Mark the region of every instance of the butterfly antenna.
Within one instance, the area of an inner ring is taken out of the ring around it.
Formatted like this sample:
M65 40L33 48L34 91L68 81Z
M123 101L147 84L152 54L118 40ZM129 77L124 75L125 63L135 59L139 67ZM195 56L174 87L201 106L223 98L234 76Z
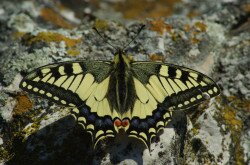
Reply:
M106 38L100 34L96 27L93 27L93 28L98 35L103 39L103 41L112 47L117 51L119 50L114 46L108 42Z
M142 25L138 30L137 35L136 33L136 37L135 35L130 42L126 45L124 47L122 50L122 51L128 47L139 35L142 30L144 29L145 25Z

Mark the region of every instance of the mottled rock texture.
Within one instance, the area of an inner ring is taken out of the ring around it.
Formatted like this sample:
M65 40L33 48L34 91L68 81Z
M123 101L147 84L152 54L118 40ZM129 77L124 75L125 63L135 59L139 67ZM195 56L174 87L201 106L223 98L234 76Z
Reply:
M187 0L183 1L177 0L154 0L86 1L82 0L40 1L9 1L1 0L0 7L0 163L13 164L112 164L160 164L164 165L169 164L250 164L250 45L250 2L245 0L225 0L211 1ZM105 60L112 60L114 50L92 31L92 27L97 27L112 45L121 46L130 41L142 24L146 25L145 29L129 47L126 51L137 61L163 61L180 65L195 69L212 77L220 86L222 91L221 95L199 106L191 108L184 113L177 113L173 120L159 135L151 146L151 152L139 141L135 139L128 139L126 135L120 135L114 139L105 139L93 150L90 136L78 126L69 114L69 109L55 104L39 97L21 91L18 86L23 76L33 69L51 63L78 59Z

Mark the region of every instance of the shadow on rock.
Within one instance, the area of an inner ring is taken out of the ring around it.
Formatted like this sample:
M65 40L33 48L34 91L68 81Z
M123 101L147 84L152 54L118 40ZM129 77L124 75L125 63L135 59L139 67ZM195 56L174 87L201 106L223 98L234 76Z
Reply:
M13 164L26 164L24 165L33 164L79 164L79 162L83 162L80 164L91 164L93 156L92 144L90 135L81 130L75 123L75 122L71 116L67 116L41 129L34 134L30 135L24 142L20 139L14 139L13 144L12 152L14 156L6 164L12 165Z

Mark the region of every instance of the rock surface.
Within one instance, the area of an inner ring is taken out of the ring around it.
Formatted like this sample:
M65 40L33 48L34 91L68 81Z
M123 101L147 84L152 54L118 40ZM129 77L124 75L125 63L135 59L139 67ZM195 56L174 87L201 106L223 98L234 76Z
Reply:
M250 164L250 49L250 24L249 20L250 2L243 0L237 0L201 1L197 0L149 1L138 0L106 1L86 1L82 0L70 1L12 1L2 0L0 6L0 163L13 164L118 164L163 164ZM104 60L112 60L113 49L91 30L95 25L112 45L121 46L130 41L142 24L146 25L145 29L129 47L126 52L132 55L134 60L143 61L158 60L185 66L199 71L213 78L220 86L222 90L221 95L197 107L192 108L187 112L187 123L185 115L178 113L151 146L151 152L138 140L128 138L124 135L120 135L113 139L106 139L99 144L97 150L92 150L90 135L76 125L67 108L56 105L44 99L26 93L20 90L18 86L23 76L31 70L50 63L79 59Z

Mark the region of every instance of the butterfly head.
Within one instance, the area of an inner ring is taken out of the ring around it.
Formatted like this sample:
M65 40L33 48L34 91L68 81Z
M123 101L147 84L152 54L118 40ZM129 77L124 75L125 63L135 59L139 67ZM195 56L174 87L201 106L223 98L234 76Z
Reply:
M117 64L124 64L124 62L127 66L131 65L129 64L134 60L132 59L128 56L126 55L123 49L118 49L114 56L114 63Z

